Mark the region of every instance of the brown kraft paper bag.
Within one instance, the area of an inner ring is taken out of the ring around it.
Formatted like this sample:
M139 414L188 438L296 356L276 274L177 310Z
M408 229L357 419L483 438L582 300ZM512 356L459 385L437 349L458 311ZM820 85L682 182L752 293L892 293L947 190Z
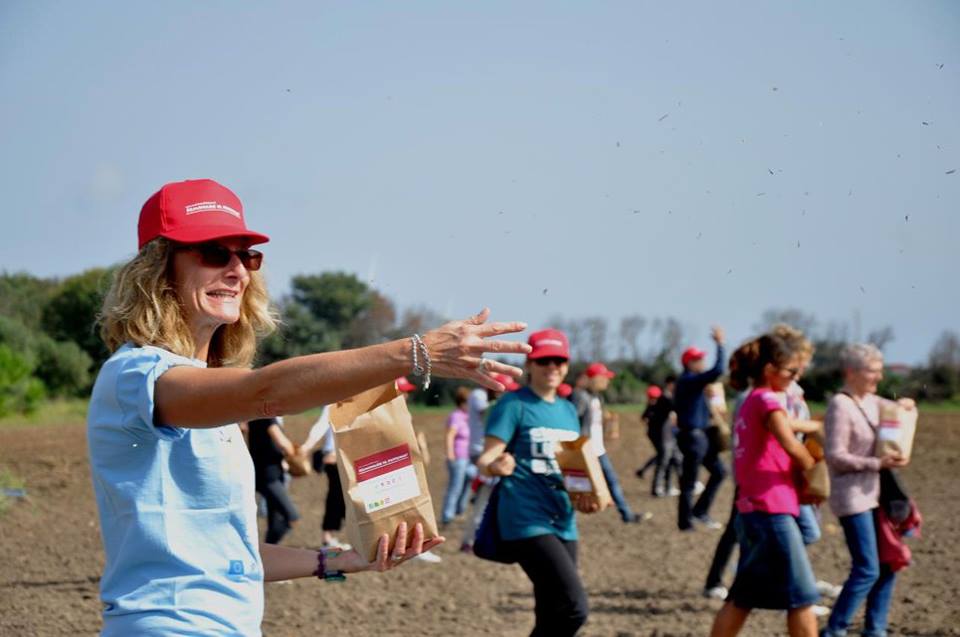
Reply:
M556 454L556 458L563 474L565 488L575 504L578 497L583 494L594 494L597 498L601 510L606 508L613 502L597 456L587 436L581 436L575 440L560 442L560 448Z
M830 483L828 467L825 460L823 437L819 434L808 434L803 444L816 462L810 469L803 471L803 482L799 494L801 504L818 504L830 497Z
M911 409L906 409L895 403L882 402L880 409L880 420L877 432L875 455L881 457L893 453L899 453L906 461L910 459L918 418L918 411L915 407Z
M399 522L406 522L410 534L417 523L423 524L424 540L438 537L438 530L423 463L423 455L416 438L405 400L392 383L369 390L335 405L329 410L336 446L338 472L341 479L346 510L347 535L354 549L370 561L375 560L378 540L384 532L393 538Z

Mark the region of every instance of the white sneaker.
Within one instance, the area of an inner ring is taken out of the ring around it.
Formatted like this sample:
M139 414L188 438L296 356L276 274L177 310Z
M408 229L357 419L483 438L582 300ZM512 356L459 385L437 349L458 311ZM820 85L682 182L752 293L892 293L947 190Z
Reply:
M704 589L703 594L705 598L723 601L727 599L729 592L727 588L721 585L719 585L708 589Z
M823 580L818 580L816 583L816 587L820 595L832 599L838 598L842 590L842 586L832 584Z
M699 480L695 482L695 484L693 493L694 495L698 495L701 494L705 489L705 485Z
M675 487L670 487L667 491L667 496L674 497L676 497L680 495L681 491L679 488Z
M816 617L825 617L830 615L831 609L825 606L821 605L812 605L812 611Z
M432 552L425 552L421 553L414 558L420 560L430 563L437 563L442 562L442 558L438 555Z

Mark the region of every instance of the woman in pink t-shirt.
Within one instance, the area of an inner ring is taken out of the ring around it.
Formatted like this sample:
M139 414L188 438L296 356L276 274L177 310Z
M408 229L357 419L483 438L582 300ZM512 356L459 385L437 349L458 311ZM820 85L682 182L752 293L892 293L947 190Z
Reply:
M753 608L787 610L787 629L791 637L817 637L817 622L811 606L820 598L796 518L799 513L796 472L813 466L814 460L795 436L784 408L776 393L784 391L799 372L801 353L796 342L775 334L768 334L746 343L733 354L730 363L730 384L737 389L752 388L737 414L735 428L734 468L739 491L737 502L737 533L740 546L740 556L737 573L727 601L716 617L710 637L737 635Z
M447 419L446 454L448 473L448 483L443 502L441 522L445 525L464 512L470 491L470 484L475 475L475 467L469 460L469 446L470 432L467 406L470 390L461 386L455 393L456 408Z

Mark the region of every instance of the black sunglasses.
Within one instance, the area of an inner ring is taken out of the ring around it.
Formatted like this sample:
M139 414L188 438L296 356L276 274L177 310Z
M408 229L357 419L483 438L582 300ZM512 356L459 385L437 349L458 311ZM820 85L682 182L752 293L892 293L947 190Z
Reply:
M532 360L536 365L545 367L551 364L553 364L559 367L567 363L568 359L560 357L543 357Z
M222 268L229 264L233 255L237 256L246 270L251 271L256 271L260 269L263 259L263 253L257 250L249 249L234 250L215 242L195 244L182 244L177 247L181 250L192 251L198 253L202 264L207 267Z

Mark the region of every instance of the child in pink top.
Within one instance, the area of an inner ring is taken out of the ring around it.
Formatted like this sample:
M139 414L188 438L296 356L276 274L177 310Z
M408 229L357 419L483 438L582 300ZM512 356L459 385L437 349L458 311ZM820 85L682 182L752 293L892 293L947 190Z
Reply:
M761 511L768 513L782 513L794 516L799 515L799 501L795 480L793 460L765 423L775 411L786 416L780 399L770 387L759 387L752 390L742 405L736 421L737 443L734 451L736 480L739 486L738 511L742 513Z
M791 637L817 637L817 622L812 607L819 595L797 522L799 503L795 480L796 472L813 466L814 460L795 436L783 404L775 393L784 391L799 374L801 363L799 342L774 333L761 336L740 347L730 360L730 384L736 389L753 388L738 412L735 427L735 472L739 490L736 526L740 552L737 574L726 602L716 617L711 632L711 637L727 637L737 635L753 608L787 610L787 630Z

